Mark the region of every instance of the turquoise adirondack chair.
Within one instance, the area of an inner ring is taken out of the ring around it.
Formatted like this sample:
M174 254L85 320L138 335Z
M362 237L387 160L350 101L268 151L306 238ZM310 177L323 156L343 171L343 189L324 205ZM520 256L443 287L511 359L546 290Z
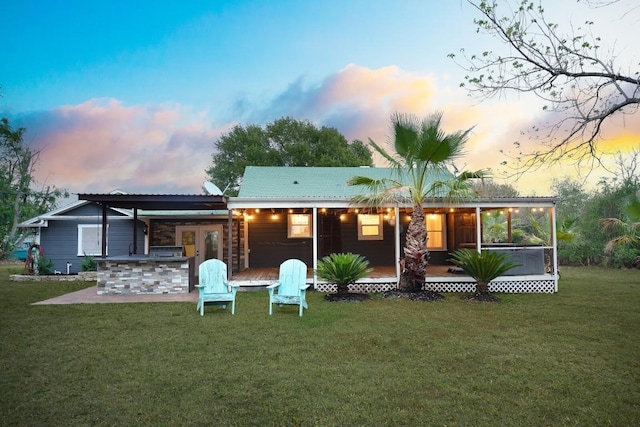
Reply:
M309 286L306 282L307 265L299 259L290 259L285 261L280 265L279 272L279 281L266 287L269 293L269 314L272 315L273 309L273 304L284 305L299 305L299 315L303 316L303 308L308 308L306 300L306 290Z
M196 310L200 310L200 315L204 316L204 306L206 302L214 303L214 305L221 305L224 310L229 303L231 303L231 314L233 315L235 311L235 298L239 285L234 285L227 282L227 267L225 263L217 259L209 259L199 265L199 280L200 284L196 285L199 293Z

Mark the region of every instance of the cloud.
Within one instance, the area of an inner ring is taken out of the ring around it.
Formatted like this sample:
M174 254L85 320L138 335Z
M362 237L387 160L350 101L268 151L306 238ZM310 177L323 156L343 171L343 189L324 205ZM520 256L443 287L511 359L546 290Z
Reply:
M114 99L93 99L78 105L64 106L19 117L15 125L27 128L24 141L42 152L37 177L40 182L53 184L73 192L107 192L117 188L130 192L165 193L198 193L206 176L205 169L211 165L215 141L238 123L262 125L285 116L310 120L316 124L335 127L350 140L357 139L367 142L370 138L383 146L390 138L390 117L395 111L424 117L436 111L443 111L443 129L448 132L473 128L467 155L458 166L469 169L500 169L500 163L516 153L513 143L519 141L523 151L531 151L538 146L526 131L548 119L536 98L496 99L479 103L469 98L464 90L452 85L446 76L410 73L395 66L373 69L351 64L315 83L306 83L303 77L295 80L280 93L265 101L253 102L247 98L239 99L228 108L237 116L233 120L215 127L210 123L221 119L208 117L207 113L176 104L126 106ZM610 146L639 147L640 115L615 116L604 130ZM549 168L523 177L516 186L527 193L547 194L551 178L568 172L557 164Z
M210 165L214 142L224 129L211 129L202 115L192 114L189 110L177 105L125 106L113 99L94 99L75 106L64 106L48 111L31 113L18 118L19 125L26 128L25 142L41 153L36 176L39 182L51 184L67 189L71 192L107 192L117 188L130 192L162 192L199 193L201 184L205 177L204 169Z

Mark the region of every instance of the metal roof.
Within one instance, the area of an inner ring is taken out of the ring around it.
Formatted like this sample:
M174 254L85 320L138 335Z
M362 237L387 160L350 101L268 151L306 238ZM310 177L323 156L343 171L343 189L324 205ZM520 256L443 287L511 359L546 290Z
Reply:
M264 199L273 198L298 199L318 198L341 199L349 199L354 196L368 192L365 188L357 186L350 186L346 183L355 176L364 176L375 179L396 178L392 168L359 167L287 167L247 166L245 171L237 198L257 198ZM427 178L433 182L437 175L433 174Z
M157 194L98 194L82 193L77 195L79 200L84 200L112 207L132 209L157 210L227 210L227 196L201 195Z

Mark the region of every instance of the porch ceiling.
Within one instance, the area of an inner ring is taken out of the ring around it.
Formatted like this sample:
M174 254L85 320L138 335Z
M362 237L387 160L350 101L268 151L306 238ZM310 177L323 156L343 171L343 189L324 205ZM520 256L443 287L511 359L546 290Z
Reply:
M227 196L201 195L149 194L99 194L79 193L77 199L93 202L111 207L131 209L156 210L227 210Z

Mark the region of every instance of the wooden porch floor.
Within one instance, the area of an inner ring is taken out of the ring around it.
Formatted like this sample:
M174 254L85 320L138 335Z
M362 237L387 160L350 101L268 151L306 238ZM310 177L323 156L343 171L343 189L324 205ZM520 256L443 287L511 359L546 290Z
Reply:
M251 268L232 274L231 282L275 282L278 278L278 268ZM395 279L396 275L395 267L391 266L373 266L373 271L366 277L370 279L387 279L391 278ZM432 277L459 277L464 275L453 273L446 271L452 266L434 266L427 267L427 276ZM313 269L307 269L307 279L313 279Z

